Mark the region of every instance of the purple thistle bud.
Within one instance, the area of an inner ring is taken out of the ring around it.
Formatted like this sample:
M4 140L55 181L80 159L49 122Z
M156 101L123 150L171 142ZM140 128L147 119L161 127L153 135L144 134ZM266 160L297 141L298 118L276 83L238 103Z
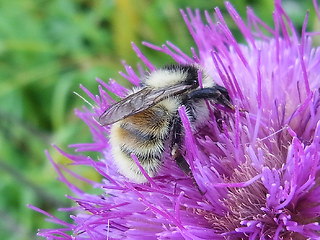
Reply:
M319 219L320 215L320 110L320 48L312 48L312 37L317 34L306 31L308 16L307 12L300 38L290 19L282 8L280 1L275 0L274 28L269 27L248 8L248 24L244 22L230 3L226 1L226 8L246 40L246 44L239 44L228 27L219 9L215 9L215 21L205 12L206 23L202 22L200 11L180 11L197 46L197 50L191 48L192 56L187 55L170 42L160 47L144 42L144 45L171 56L179 64L197 64L207 71L217 84L226 88L235 107L234 112L219 106L206 105L210 108L210 121L197 130L192 127L185 107L181 105L179 112L184 129L184 141L182 151L193 175L186 175L177 165L166 150L162 169L151 179L143 169L135 155L131 157L148 180L145 184L133 183L119 173L110 150L109 140L110 126L100 126L96 119L114 102L108 94L107 90L123 98L129 91L111 79L107 84L99 79L99 95L95 96L82 86L90 101L94 103L93 110L76 110L76 115L87 124L94 142L70 145L77 152L95 151L101 153L101 159L94 160L84 155L70 155L56 147L59 152L77 164L91 166L105 179L100 183L92 182L57 164L48 156L59 175L59 180L68 185L76 197L67 196L77 204L75 208L61 210L73 212L72 223L67 223L33 206L29 207L47 216L49 220L61 226L56 229L41 229L38 234L48 239L225 239L320 239ZM125 72L119 73L135 85L149 73L157 69L145 56L136 45L132 44L134 50L147 68L146 72L139 66L139 73L135 73L131 67L124 63ZM87 194L66 179L62 171L101 190L101 195ZM319 6L313 0L317 15L320 20ZM199 81L203 77L199 71Z

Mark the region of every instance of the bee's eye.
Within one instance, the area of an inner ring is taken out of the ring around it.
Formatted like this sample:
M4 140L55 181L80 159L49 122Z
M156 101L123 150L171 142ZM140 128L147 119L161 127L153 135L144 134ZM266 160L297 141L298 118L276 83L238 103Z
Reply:
M198 80L194 79L191 81L192 86L197 87L199 86Z
M197 78L188 78L190 79L186 79L185 82L186 85L191 85L191 86L196 88L197 87L199 86L199 83Z

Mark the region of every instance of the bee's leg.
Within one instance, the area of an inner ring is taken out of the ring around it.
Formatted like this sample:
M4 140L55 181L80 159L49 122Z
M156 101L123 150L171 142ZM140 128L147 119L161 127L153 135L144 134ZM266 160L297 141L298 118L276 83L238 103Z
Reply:
M181 142L182 132L182 123L180 118L175 118L173 122L172 129L172 136L170 150L171 148L171 155L176 162L180 169L184 171L188 176L191 171L189 165L182 155L180 151Z
M173 131L171 143L171 154L176 163L179 167L186 175L191 177L193 183L201 194L204 195L202 191L200 189L197 183L191 170L189 165L183 156L180 151L181 139L181 137L182 123L180 118L176 118L173 123L172 131Z
M172 156L178 166L185 174L190 175L191 173L191 171L189 165L185 159L182 155L180 151L179 146L176 144L175 144L172 149Z
M206 88L198 89L193 91L188 95L189 99L211 99L216 102L230 109L234 110L235 109L230 99L230 97L227 91L224 87L216 85L215 86L210 88Z

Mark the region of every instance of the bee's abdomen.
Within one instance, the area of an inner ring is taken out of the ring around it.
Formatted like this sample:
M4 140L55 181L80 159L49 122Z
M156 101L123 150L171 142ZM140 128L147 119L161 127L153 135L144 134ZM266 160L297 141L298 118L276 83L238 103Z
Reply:
M156 116L160 114L164 115L160 110L156 111L153 109L149 109L141 113L137 114L123 121L119 125L118 133L122 136L124 141L120 144L120 150L124 153L130 158L132 153L136 155L141 163L145 161L150 161L150 159L155 159L160 161L161 156L164 149L164 143L168 135L169 129L169 123L168 119L163 116Z
M154 176L155 173L159 168L161 164L161 160L164 150L164 145L169 133L170 122L173 114L168 113L166 109L160 106L157 106L146 110L142 112L129 117L116 123L112 127L110 137L110 141L115 162L118 166L120 172L132 180L139 182L143 182L144 178L139 169L132 159L131 155L133 154L138 158L141 165L150 176Z

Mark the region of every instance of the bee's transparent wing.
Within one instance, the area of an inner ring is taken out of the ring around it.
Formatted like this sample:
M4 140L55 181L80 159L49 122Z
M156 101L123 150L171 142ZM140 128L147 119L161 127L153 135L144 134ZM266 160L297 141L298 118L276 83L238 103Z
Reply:
M153 106L166 98L171 96L175 96L184 92L191 88L193 86L189 85L177 84L177 85L155 89L149 87L145 87L138 91L130 95L116 103L109 108L99 117L98 121L102 126L112 124L118 121L138 113L147 109Z

